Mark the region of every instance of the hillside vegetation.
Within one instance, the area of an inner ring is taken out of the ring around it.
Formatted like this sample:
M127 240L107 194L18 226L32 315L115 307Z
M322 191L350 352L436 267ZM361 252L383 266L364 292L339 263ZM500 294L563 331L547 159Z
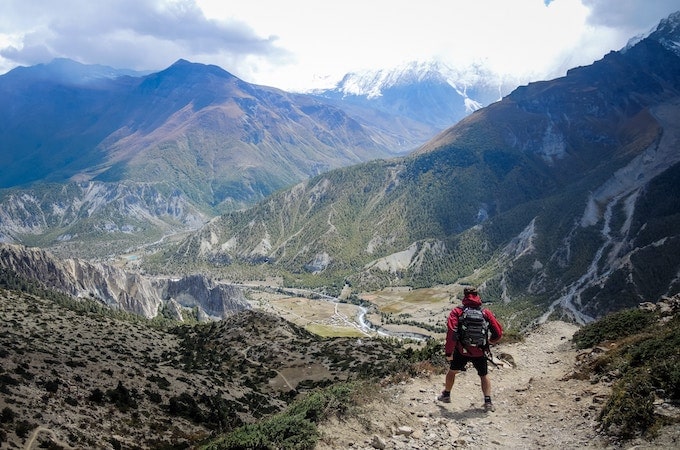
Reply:
M293 400L321 387L381 378L403 366L411 354L392 341L380 339L321 338L276 316L249 310L219 322L186 326L162 320L149 321L130 314L110 310L91 300L75 300L60 294L52 294L4 272L0 297L0 409L0 442L14 446L23 444L37 428L50 430L60 441L79 448L187 448L213 436L251 424L280 412Z
M596 322L586 325L574 334L573 340L578 349L596 347L595 355L585 361L578 375L588 377L595 381L608 380L613 382L612 391L598 418L605 433L625 439L641 436L654 438L663 426L680 422L680 295L662 302L657 306L647 304L647 309L627 309L607 316Z

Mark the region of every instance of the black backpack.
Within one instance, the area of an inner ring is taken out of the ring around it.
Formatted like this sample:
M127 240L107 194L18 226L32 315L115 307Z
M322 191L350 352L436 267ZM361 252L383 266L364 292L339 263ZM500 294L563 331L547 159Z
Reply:
M463 312L459 318L458 329L459 340L464 346L484 348L488 345L489 324L483 314L483 308L463 307Z

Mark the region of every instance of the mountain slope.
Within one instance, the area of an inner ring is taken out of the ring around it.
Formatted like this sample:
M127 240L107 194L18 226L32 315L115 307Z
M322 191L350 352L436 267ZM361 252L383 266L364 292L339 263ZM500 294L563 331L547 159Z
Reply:
M489 366L495 412L485 412L482 407L483 399L477 374L469 369L456 375L450 405L435 400L441 391L445 375L445 363L395 385L387 386L373 401L361 403L350 417L333 418L320 426L322 439L315 449L355 448L367 450L385 444L384 448L468 448L501 449L537 448L642 449L648 450L677 448L679 434L678 381L670 373L678 363L678 346L674 341L678 328L678 296L651 307L630 309L584 327L560 321L549 321L529 331L521 342L501 342L492 349L497 366ZM630 318L642 316L647 319L631 322ZM582 345L585 337L591 345Z
M543 448L559 445L565 448L605 449L610 445L605 437L596 433L597 413L610 389L603 383L594 384L589 380L568 379L568 374L573 371L577 353L568 342L578 326L562 322L549 322L529 333L522 343L501 343L494 350L494 355L502 355L512 361L514 365L502 364L498 367L490 366L490 378L493 386L492 397L496 407L496 412L487 413L482 410L483 398L479 385L479 378L473 370L462 372L456 377L450 405L436 402L444 381L444 373L436 371L387 388L381 397L372 403L363 406L354 420L333 421L320 427L324 438L317 448L323 450L338 448L369 449L375 435L390 449L404 444L420 448L449 448L453 447L495 449ZM404 433L395 433L393 429L402 428ZM370 428L360 425L366 422L370 423Z
M483 285L487 295L529 310L538 319L539 311L569 315L582 322L616 309L678 291L679 260L676 203L659 196L661 191L680 192L676 172L680 157L677 152L680 81L680 57L662 43L680 41L676 28L666 24L680 22L678 13L662 23L658 29L671 31L651 36L623 52L613 52L591 66L574 69L562 78L521 87L499 102L477 111L420 148L411 157L374 162L330 172L272 197L249 211L222 216L188 239L173 254L165 254L178 270L194 267L237 274L242 265L267 263L260 268L290 273L290 283L330 284L348 280L361 289L399 283L418 286L465 281Z
M40 297L0 288L0 393L0 445L25 448L31 437L39 434L40 446L55 446L41 442L56 440L64 448L193 448L208 438L281 411L296 395L330 383L346 381L361 376L378 377L392 369L398 358L399 348L383 339L322 339L278 317L258 311L246 311L207 325L161 328L113 311L103 316L94 313L81 301ZM6 281L0 273L0 284Z

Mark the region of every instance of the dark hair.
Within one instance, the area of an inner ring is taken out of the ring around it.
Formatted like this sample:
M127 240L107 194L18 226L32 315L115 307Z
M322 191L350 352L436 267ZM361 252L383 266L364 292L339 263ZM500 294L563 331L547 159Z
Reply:
M477 288L473 287L467 287L465 288L464 289L464 294L465 296L470 295L478 295L478 293Z

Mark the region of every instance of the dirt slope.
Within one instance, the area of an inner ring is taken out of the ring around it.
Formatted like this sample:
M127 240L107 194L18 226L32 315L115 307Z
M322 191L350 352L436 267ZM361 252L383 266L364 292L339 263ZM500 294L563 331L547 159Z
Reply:
M509 449L554 448L558 446L564 449L589 448L618 448L597 434L596 417L609 391L609 386L603 383L593 384L589 381L570 379L566 375L572 372L577 352L571 347L570 338L578 327L564 322L549 322L536 329L523 343L501 344L493 349L495 356L504 356L516 365L492 369L491 376L496 411L487 413L481 409L483 399L479 385L479 378L472 367L457 377L450 404L439 403L436 398L443 386L444 376L425 376L387 388L384 397L365 406L359 416L341 422L337 421L321 427L322 439L316 450L348 448L359 449L448 449L452 448ZM630 443L622 447L651 448L670 448L672 437L654 444Z

